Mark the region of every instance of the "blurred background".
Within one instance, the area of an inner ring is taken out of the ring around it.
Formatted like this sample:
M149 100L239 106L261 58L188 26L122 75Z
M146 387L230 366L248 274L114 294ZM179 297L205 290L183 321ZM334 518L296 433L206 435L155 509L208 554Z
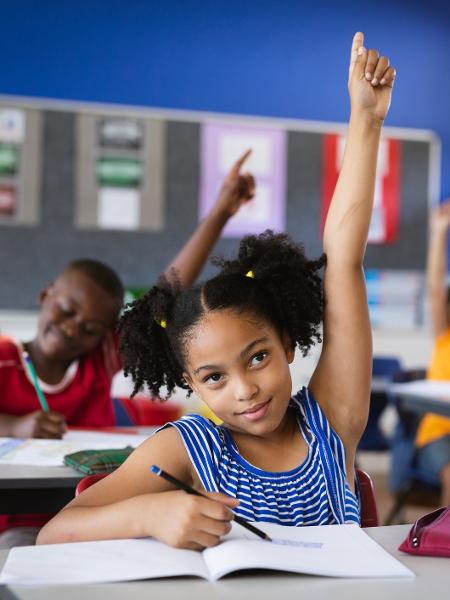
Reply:
M153 281L198 223L207 165L203 151L207 124L286 131L284 162L284 229L304 241L311 254L320 252L320 223L324 192L325 135L344 136L349 112L347 77L351 39L356 30L365 32L367 46L389 56L398 73L392 106L387 121L386 137L399 142L400 156L396 165L397 232L368 246L367 263L375 355L397 357L405 368L425 367L433 348L424 305L423 282L427 242L428 208L450 195L450 7L449 2L408 0L371 3L316 1L261 0L252 2L194 1L28 1L2 2L0 107L4 127L0 136L0 331L25 340L35 332L38 290L55 276L68 260L80 256L94 256L116 267L132 298ZM389 453L360 457L375 477L388 506L387 478ZM306 384L320 352L319 347L306 359L298 359L293 367L294 385ZM220 241L217 251L230 253L237 247L237 236L230 236ZM393 432L396 414L386 411L381 424L387 436ZM128 385L120 376L115 385L115 395L127 395Z

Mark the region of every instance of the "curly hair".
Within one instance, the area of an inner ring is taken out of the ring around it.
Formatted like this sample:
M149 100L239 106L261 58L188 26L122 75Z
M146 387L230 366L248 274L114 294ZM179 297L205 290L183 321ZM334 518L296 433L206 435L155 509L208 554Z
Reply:
M250 314L271 324L280 333L287 332L294 347L298 347L304 356L314 344L321 341L320 332L324 303L321 278L318 272L325 264L326 258L324 254L317 260L307 260L303 246L295 243L287 234L276 234L268 230L257 236L246 236L241 241L237 258L229 261L219 257L211 259L213 263L221 269L218 275L200 285L183 290L178 282L172 283L163 278L141 298L128 305L119 324L121 351L126 375L131 374L134 382L133 396L146 384L153 395L158 396L162 387L166 386L169 397L176 386L190 389L183 376L186 362L188 343L202 317L210 311L230 310L240 314ZM251 270L253 277L245 276Z

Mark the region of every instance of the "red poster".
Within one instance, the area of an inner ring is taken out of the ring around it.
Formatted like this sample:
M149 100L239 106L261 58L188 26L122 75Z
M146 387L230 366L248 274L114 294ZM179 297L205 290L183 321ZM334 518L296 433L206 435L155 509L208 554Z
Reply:
M16 191L14 187L7 185L0 185L0 216L14 216L16 213Z
M395 241L398 236L400 211L400 140L382 138L379 149L374 197L374 205L368 241L375 244L386 244ZM324 134L323 139L322 203L321 220L321 232L323 232L325 220L341 167L345 144L345 136L334 134Z

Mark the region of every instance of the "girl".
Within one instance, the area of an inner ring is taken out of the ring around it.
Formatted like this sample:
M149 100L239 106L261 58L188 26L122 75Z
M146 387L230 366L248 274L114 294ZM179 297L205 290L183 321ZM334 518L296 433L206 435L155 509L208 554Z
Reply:
M357 33L353 38L349 74L351 115L344 161L326 222L324 241L327 263L324 278L324 299L318 271L326 260L308 261L300 248L283 235L266 234L242 240L237 260L221 263L221 273L201 286L187 290L163 280L125 314L121 326L125 369L134 376L136 390L146 383L154 395L166 384L169 394L177 384L195 391L224 423L220 427L195 414L164 427L132 454L122 467L75 499L40 532L39 543L112 538L153 536L173 546L198 549L214 545L229 531L233 512L249 520L295 525L359 522L359 508L354 486L354 462L356 446L366 423L371 380L371 337L362 265L371 213L380 130L389 106L395 73L387 58L363 47L363 34ZM323 350L309 386L291 398L290 365L297 345L304 354L320 338L319 327L323 319ZM153 463L205 494L207 498L188 495L148 472Z

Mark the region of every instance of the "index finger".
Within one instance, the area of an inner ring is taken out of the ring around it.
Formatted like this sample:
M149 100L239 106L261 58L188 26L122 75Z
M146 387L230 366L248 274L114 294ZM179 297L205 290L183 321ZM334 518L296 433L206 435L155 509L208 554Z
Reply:
M244 154L235 162L231 169L232 172L236 171L239 172L242 166L251 154L252 153L252 149L251 148L246 150Z
M221 502L218 501L211 498L203 497L199 502L200 511L202 515L218 520L223 521L230 521L234 518L234 514L231 509Z
M350 59L349 74L351 74L355 63L358 57L358 52L359 48L363 47L364 41L364 34L361 32L355 32L352 42L351 53Z

